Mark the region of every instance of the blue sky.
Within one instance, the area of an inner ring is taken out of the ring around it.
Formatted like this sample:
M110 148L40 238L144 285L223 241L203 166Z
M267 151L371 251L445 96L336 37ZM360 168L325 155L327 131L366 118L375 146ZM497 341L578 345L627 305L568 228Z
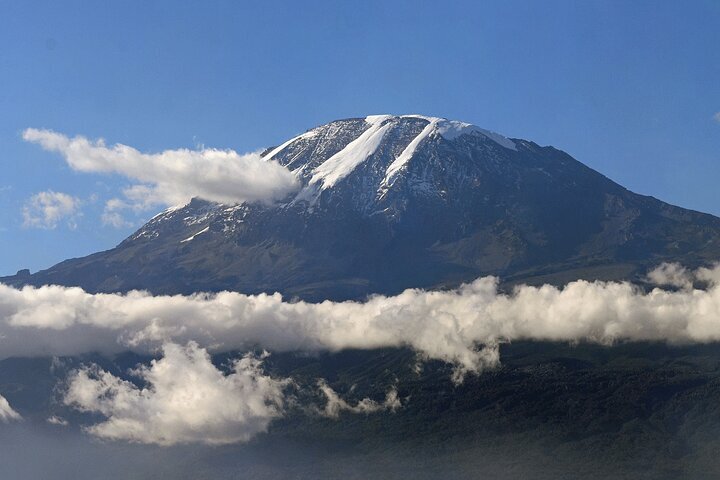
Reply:
M26 128L41 128L129 145L144 152L205 146L247 152L277 144L309 128L334 119L380 113L420 113L462 120L505 134L555 146L633 190L689 208L720 214L720 119L720 2L573 2L423 2L419 1L305 2L117 2L0 2L0 274L14 273L19 268L43 269L63 259L110 248L135 229L131 225L118 228L100 222L105 202L132 182L120 176L74 172L61 157L21 138ZM23 209L34 194L49 190L65 193L79 202L70 223L65 219L50 229L24 224ZM131 218L135 223L156 213L146 210Z

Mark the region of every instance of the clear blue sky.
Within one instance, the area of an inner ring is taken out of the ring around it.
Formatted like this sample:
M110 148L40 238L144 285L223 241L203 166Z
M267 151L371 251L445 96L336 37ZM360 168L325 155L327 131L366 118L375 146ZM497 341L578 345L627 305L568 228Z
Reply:
M23 141L20 133L29 126L123 143L147 152L202 145L245 152L278 143L309 128L334 119L378 113L420 113L467 121L504 134L555 146L633 190L689 208L720 214L720 122L713 117L720 111L720 1L521 2L517 1L362 1L150 2L0 1L0 274L9 274L24 266L37 270L71 257L111 248L134 229L100 225L103 201L128 182L121 178L72 172L60 157ZM34 193L52 189L82 199L82 212L74 229L61 222L54 230L23 227L22 207Z

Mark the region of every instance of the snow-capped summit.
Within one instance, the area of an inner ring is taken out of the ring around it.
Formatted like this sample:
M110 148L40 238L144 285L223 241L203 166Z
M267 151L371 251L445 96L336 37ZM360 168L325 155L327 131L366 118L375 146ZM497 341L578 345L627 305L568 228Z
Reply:
M322 201L323 191L330 189L358 188L357 179L362 178L361 191L356 191L358 203L356 207L365 210L371 210L377 206L377 200L382 200L400 177L407 172L412 176L414 158L423 158L424 152L439 148L465 148L469 145L481 146L488 155L499 157L510 155L518 150L515 142L501 135L464 122L413 114L415 115L377 115L336 121L312 129L284 143L268 152L264 158L278 161L295 173L303 187L290 201L294 204L305 202L313 208ZM432 179L426 176L423 181L413 181L413 187L427 193L433 191ZM331 197L337 195L331 193L324 196Z
M385 179L389 178L409 162L420 144L436 138L452 141L463 135L479 136L490 140L507 149L518 150L513 141L499 134L475 126L468 123L419 115L372 115L364 118L364 123L357 119L341 120L315 128L284 143L267 154L267 159L277 159L302 176L310 175L309 185L319 184L322 189L331 187L348 175L357 167L377 153L385 141L399 144L407 143L398 155L387 165ZM349 131L348 142L337 151L319 164L313 161L303 164L298 164L297 159L303 153L307 153L307 149L338 142L338 133L340 129ZM402 135L409 130L411 135Z
M183 293L228 289L251 293L276 291L308 299L357 298L373 293L393 294L405 288L449 286L490 274L517 280L565 281L577 278L627 279L662 261L681 261L690 267L720 257L720 219L669 205L649 197L634 194L561 151L519 139L511 139L463 122L422 115L376 115L335 121L311 129L264 152L264 159L277 161L295 174L300 188L276 204L252 203L225 205L195 199L187 205L160 213L113 250L64 262L35 275L2 279L7 283L54 283L81 286L91 291L125 291L138 288L160 293Z

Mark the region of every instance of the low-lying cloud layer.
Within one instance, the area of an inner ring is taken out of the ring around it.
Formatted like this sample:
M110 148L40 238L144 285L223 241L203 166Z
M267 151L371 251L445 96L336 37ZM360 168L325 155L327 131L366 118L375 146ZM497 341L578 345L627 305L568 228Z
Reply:
M500 294L496 277L484 277L452 291L428 291L411 289L393 297L375 296L364 302L287 302L278 294L247 295L231 292L185 296L154 296L141 292L91 295L80 289L55 286L14 288L0 284L0 356L71 355L92 351L110 354L130 349L139 352L154 352L166 342L185 343L193 341L213 352L260 347L273 351L331 351L393 347L411 347L423 356L456 364L459 373L480 371L499 362L497 344L517 340L582 341L609 344L618 341L710 342L720 340L720 266L684 274L708 285L706 289L692 289L691 283L683 282L685 288L675 291L656 289L646 293L628 283L575 281L562 288L547 286L518 286L512 294Z
M51 130L28 128L23 133L23 140L38 144L45 150L60 153L72 169L80 172L93 173L118 174L138 183L124 189L124 199L113 199L108 202L104 219L105 223L116 224L123 221L118 214L120 207L141 210L160 205L168 206L187 203L191 198L197 196L210 201L233 204L248 201L273 201L281 198L297 188L298 184L294 175L275 161L266 161L257 153L239 154L232 150L205 149L195 150L184 149L170 150L152 154L141 152L129 146L117 144L108 147L102 139L93 141L81 136L71 138Z
M142 388L95 367L85 367L71 377L64 399L65 403L80 410L101 413L108 419L87 429L91 434L106 439L165 445L188 443L225 444L246 441L258 433L265 431L270 421L281 414L283 406L283 388L287 382L264 375L261 368L261 360L249 355L233 362L231 374L225 375L213 365L207 352L191 341L184 347L173 344L163 345L163 358L151 362L150 367L141 367L133 373L148 385Z
M393 297L375 296L364 302L285 302L280 295L246 295L230 292L184 296L154 296L141 292L91 295L80 289L55 286L17 289L0 284L0 358L15 356L71 355L94 351L111 355L128 349L143 353L162 353L160 358L131 372L139 381L135 384L90 365L69 375L63 402L78 410L100 413L106 419L86 429L93 435L107 439L166 445L181 443L223 444L246 441L266 429L272 420L284 414L286 388L294 384L291 379L273 378L262 371L262 359L248 354L232 363L227 374L211 363L210 352L263 348L272 351L307 351L412 347L423 357L454 363L458 382L467 372L478 372L499 363L498 344L515 340L581 341L608 344L621 340L681 343L720 341L720 266L692 271L671 263L649 273L647 279L676 289L644 291L628 283L574 281L563 288L519 286L510 294L499 293L497 278L485 277L451 291L427 291L412 289ZM383 401L364 399L354 404L343 399L321 378L316 387L326 400L324 407L311 407L312 411L334 419L342 413L368 414L402 407L396 388L391 388ZM0 422L21 418L0 396Z

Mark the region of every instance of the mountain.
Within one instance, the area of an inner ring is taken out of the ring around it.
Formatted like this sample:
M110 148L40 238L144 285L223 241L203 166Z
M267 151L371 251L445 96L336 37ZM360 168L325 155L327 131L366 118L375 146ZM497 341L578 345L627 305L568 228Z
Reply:
M264 158L275 160L294 172L302 187L278 204L249 203L227 206L194 198L188 205L164 210L114 249L67 261L30 276L26 271L0 281L12 284L59 284L80 286L93 293L146 289L156 293L185 293L228 289L250 293L279 291L287 296L312 300L361 298L372 293L394 294L408 287L450 287L491 273L511 282L563 282L579 278L640 280L648 268L662 261L680 261L692 267L720 258L720 218L669 205L654 198L635 194L555 148L503 136L462 122L417 115L379 115L335 121L312 129L264 153Z
M81 286L92 292L145 288L160 294L229 289L246 292L275 291L309 300L359 298L374 292L391 294L408 287L446 287L487 274L499 275L508 282L563 282L582 277L641 281L647 269L662 261L679 261L691 267L720 259L720 219L632 193L559 150L518 139L510 139L461 122L415 116L381 116L335 121L311 130L263 153L295 172L302 187L278 204L219 205L199 199L162 212L114 249L62 263L33 275L26 270L0 280L14 285L51 283ZM720 344L686 345L618 341L613 347L583 343L517 341L500 345L502 364L493 370L467 376L461 386L452 382L453 365L432 359L418 364L418 353L407 348L321 352L275 352L263 362L267 373L277 378L291 378L295 389L284 416L247 444L156 448L94 441L90 457L83 427L96 423L96 417L63 404L57 399L71 372L81 365L95 364L128 382L139 382L132 372L152 359L129 351L112 357L90 352L74 357L15 357L0 360L0 392L25 419L17 425L0 425L0 463L13 465L25 450L54 477L96 478L97 468L83 477L73 458L100 458L106 478L127 478L143 458L160 472L152 478L236 478L240 473L255 478L477 478L480 471L489 478L584 479L710 479L719 477L720 381ZM389 388L396 388L402 408L368 415L344 412L336 419L313 414L311 406L326 402L316 385L320 378L352 406L367 398L382 402ZM212 356L217 368L224 369L245 352L223 352ZM26 425L41 433L27 438Z

